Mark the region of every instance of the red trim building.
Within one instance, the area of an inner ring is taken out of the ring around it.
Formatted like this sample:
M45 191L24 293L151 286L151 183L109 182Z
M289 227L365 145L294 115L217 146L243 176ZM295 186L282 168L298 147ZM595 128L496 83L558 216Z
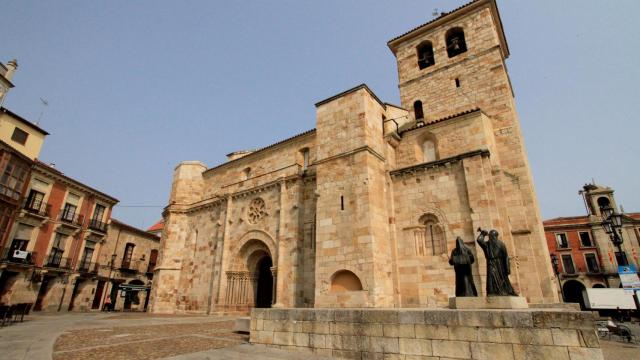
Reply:
M557 265L556 269L565 301L582 303L582 291L586 288L609 287L619 287L620 283L617 271L618 264L625 256L628 263L639 266L638 257L640 253L640 213L625 213L621 233L623 239L622 252L618 252L617 248L613 246L609 236L602 227L602 215L599 209L603 204L607 204L617 209L612 189L592 184L587 184L580 193L584 199L587 215L582 216L560 217L547 220L543 222L548 247L551 257L557 259Z

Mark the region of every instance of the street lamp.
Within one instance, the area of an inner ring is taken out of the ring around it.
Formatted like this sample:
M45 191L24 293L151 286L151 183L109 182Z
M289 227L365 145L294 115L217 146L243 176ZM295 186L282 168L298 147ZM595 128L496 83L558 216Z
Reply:
M618 261L618 266L624 266L628 265L625 253L623 251L621 246L623 242L623 239L621 235L620 230L622 228L623 216L624 215L617 213L610 205L606 205L600 208L604 221L603 219L602 225L606 233L609 235L612 242L618 249L620 255Z
M115 253L111 255L111 262L110 260L109 270L108 281L105 287L106 288L108 288L108 285L111 284L111 289L109 289L109 291L113 292L113 284L111 281L112 273L114 268L115 262L117 256ZM107 296L107 292L105 288L102 304L104 310L104 301L105 303ZM111 307L114 308L116 304L112 304Z
M559 286L562 299L563 303L565 301L564 294L562 287L562 286L559 275L559 261L557 256L554 252L550 255L553 268L554 272L556 276L558 282L558 286Z

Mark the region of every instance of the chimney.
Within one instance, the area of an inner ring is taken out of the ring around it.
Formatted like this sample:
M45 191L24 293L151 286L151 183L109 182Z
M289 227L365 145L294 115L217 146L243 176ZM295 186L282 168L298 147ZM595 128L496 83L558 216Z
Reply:
M11 81L12 78L14 73L17 69L18 68L18 64L16 59L13 59L6 64L7 70L5 77L7 80Z

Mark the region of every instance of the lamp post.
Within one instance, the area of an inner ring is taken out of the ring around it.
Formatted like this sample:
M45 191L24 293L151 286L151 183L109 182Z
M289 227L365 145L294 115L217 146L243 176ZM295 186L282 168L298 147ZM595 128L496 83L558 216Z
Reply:
M554 272L556 276L560 290L562 301L565 302L564 292L563 291L562 286L559 275L559 261L557 256L554 252L550 255L553 268Z
M111 287L110 292L114 291L113 290L113 283L111 282L112 270L113 272L115 261L117 256L115 253L111 255L111 258L107 285L111 284ZM106 299L108 293L105 289L102 304L104 310L104 303ZM114 308L116 304L111 304L112 308Z
M628 265L625 252L623 252L622 247L623 239L620 231L622 227L623 215L615 211L609 204L601 208L602 215L604 219L602 225L605 230L605 232L609 235L612 242L618 249L620 256L618 260L618 266L624 266Z

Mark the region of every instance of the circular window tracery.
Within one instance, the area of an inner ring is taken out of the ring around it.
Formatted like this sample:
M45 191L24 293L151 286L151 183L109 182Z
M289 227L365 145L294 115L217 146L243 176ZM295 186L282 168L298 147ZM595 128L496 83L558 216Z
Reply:
M260 198L256 198L251 201L247 213L248 217L248 221L253 224L256 224L260 219L266 215L266 206L264 200Z

